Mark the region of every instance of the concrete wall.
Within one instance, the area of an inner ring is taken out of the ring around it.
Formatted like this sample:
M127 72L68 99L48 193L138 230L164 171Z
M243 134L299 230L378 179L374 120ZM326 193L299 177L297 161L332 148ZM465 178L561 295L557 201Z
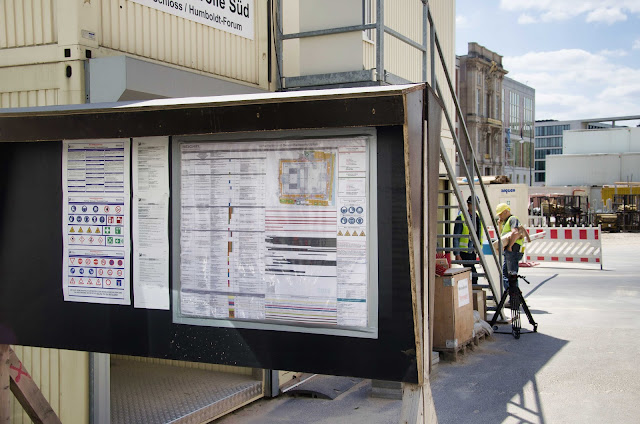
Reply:
M563 154L581 154L604 153L617 153L640 152L640 128L617 128L597 130L576 130L564 131L563 136Z
M579 186L583 185L590 186L611 184L615 182L640 181L640 153L627 153L623 155L619 154L562 155L551 155L546 158L546 183L550 186L574 185Z

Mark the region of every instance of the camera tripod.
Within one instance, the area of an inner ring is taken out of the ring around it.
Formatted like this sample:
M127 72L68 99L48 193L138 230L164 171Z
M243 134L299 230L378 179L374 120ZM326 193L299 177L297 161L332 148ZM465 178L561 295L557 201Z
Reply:
M523 279L527 284L531 283L524 277L514 273L510 273L508 277L509 286L502 295L501 300L491 321L490 325L495 331L498 327L495 325L499 314L504 306L507 298L507 293L509 296L512 322L511 323L512 329L511 333L515 339L519 339L521 334L527 334L531 332L521 333L520 307L521 305L530 323L533 327L533 333L537 332L538 325L534 320L521 292L517 284L518 278ZM510 334L506 332L497 332L495 333Z

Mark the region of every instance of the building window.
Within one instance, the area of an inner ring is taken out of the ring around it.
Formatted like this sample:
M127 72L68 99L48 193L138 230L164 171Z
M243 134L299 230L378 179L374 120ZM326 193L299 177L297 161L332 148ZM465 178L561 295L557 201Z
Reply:
M495 109L494 118L497 119L500 117L499 107L500 103L500 98L498 94L496 94L495 99Z
M481 89L478 88L476 91L476 104L477 102L476 109L476 113L479 117L481 114L481 99L482 101L481 93Z
M482 86L482 71L478 70L477 75L477 84L478 86Z
M505 89L502 89L501 104L501 120L504 124L505 120Z

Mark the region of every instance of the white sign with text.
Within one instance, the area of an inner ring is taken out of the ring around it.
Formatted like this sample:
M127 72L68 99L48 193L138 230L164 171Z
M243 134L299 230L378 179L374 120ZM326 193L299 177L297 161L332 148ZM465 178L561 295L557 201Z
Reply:
M136 3L186 19L196 22L252 40L254 39L254 0L129 0Z

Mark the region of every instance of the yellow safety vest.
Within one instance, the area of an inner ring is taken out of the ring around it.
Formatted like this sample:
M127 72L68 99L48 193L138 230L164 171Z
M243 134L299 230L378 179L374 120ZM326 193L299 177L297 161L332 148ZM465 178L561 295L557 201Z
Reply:
M460 211L459 216L463 222L463 226L461 235L469 235L469 228L465 223L465 216ZM459 248L464 249L468 248L469 242L469 237L460 237L459 240ZM482 231L479 238L479 243L481 246L483 241L482 236ZM478 216L478 212L476 210L476 216Z
M512 231L511 224L511 219L514 218L518 218L513 215L511 215L502 227L501 236L509 233ZM519 244L521 246L525 245L524 244L524 237L520 237L522 238L518 238L515 242L515 244ZM524 251L521 248L520 251Z

